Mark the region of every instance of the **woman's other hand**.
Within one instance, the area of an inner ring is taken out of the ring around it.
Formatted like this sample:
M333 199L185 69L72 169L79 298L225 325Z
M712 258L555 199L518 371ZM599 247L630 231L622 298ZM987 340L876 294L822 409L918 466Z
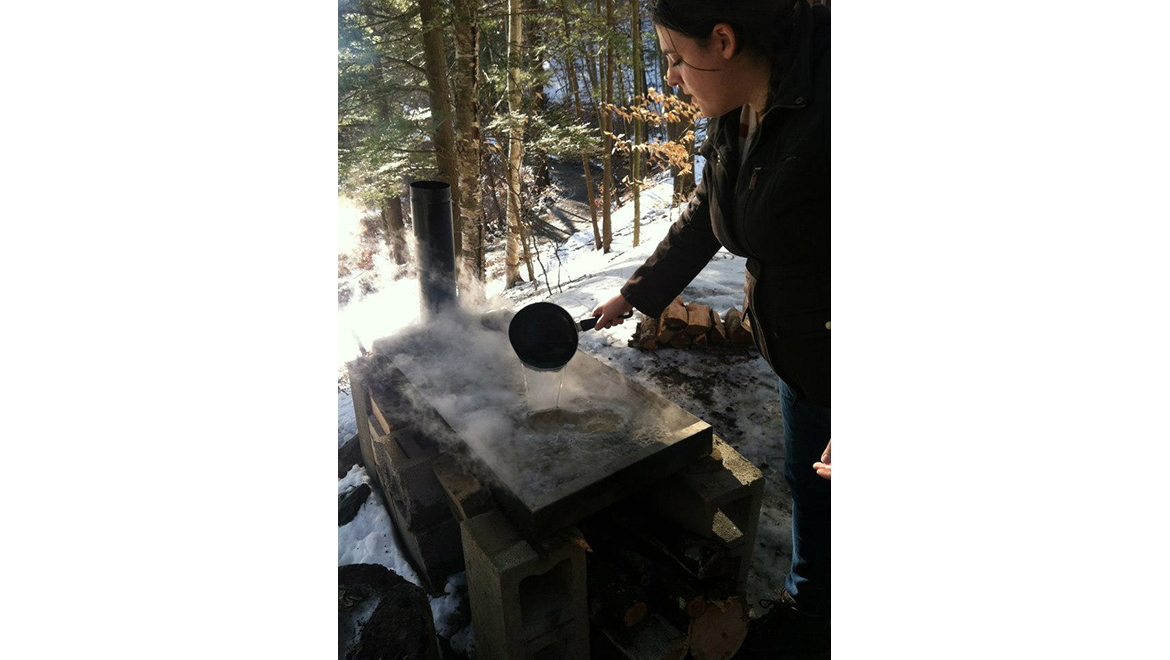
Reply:
M821 457L821 461L813 463L814 469L818 475L828 480L831 480L831 439Z
M592 316L599 319L594 328L598 330L620 324L625 320L621 317L625 314L632 312L633 307L620 293L608 301L600 305L592 312Z

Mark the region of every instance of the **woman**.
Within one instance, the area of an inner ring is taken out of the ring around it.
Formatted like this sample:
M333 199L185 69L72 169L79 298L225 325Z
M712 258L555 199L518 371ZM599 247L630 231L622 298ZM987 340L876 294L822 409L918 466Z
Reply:
M830 424L829 334L830 248L829 15L826 6L809 6L805 0L718 2L708 0L659 0L652 11L655 28L668 63L667 82L688 92L709 121L706 139L698 151L706 160L701 181L687 207L648 260L631 276L618 295L593 310L600 329L622 322L621 316L634 308L657 317L722 247L747 259L745 278L745 310L757 347L778 375L786 453L785 475L793 500L793 562L777 607L754 630L747 646L759 646L762 637L770 637L788 657L822 657L828 653L830 552L829 481L817 476L817 469L828 475ZM779 632L756 633L779 625Z

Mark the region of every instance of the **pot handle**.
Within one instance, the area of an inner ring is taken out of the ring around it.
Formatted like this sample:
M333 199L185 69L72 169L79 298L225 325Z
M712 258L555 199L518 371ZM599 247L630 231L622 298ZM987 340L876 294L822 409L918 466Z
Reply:
M582 331L587 331L593 329L597 322L599 317L592 317L587 319L583 320L578 323L579 329ZM632 311L623 315L618 318L628 318L632 317L633 313Z

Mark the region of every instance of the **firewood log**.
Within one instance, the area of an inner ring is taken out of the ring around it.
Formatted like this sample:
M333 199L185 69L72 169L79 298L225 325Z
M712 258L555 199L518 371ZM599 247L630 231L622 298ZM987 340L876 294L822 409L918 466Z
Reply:
M664 313L659 319L659 321L656 338L659 343L663 345L669 344L675 333L675 332L666 327L666 317Z
M717 313L712 309L708 308L711 322L711 330L708 334L709 343L713 346L717 346L727 343L727 336L724 324Z
M725 312L724 319L725 332L729 340L735 341L734 337L740 328L741 320L741 315L737 307L732 307Z
M730 660L740 648L747 635L749 616L749 609L739 596L733 596L724 601L711 601L702 617L693 620L687 630L691 656L696 660Z
M669 343L672 347L681 349L690 346L692 342L691 336L684 331L679 331L674 334Z
M588 556L587 581L590 615L594 620L614 626L631 627L640 622L647 612L645 591L635 579L612 562L592 554Z
M651 350L656 349L658 345L657 338L657 332L658 320L651 317L646 317L636 326L634 334L628 346L645 350Z
M706 348L709 342L708 336L705 334L699 334L701 335L694 336L692 340L692 345L696 348L701 349Z
M643 541L614 526L611 521L596 521L586 529L585 534L595 554L620 567L643 588L647 604L684 632L688 628L690 619L702 616L707 606L707 598L694 587L685 571L674 567L665 560L651 559L650 554L655 551Z
M733 307L727 311L724 321L728 339L735 343L750 343L752 340L750 330L745 329L742 324L742 317L738 309Z
M734 593L734 584L727 582L729 578L733 580L738 565L731 552L736 548L729 546L720 539L704 537L688 531L673 523L647 516L615 516L613 522L620 529L654 550L658 557L666 559L692 577L707 584L709 588L725 590L727 594Z
M711 328L710 309L708 306L695 302L691 302L686 305L688 316L688 324L686 330L690 335L695 336L706 334Z
M667 328L676 332L686 328L688 324L688 315L687 310L682 301L681 297L678 297L669 305L663 313L663 317Z
M602 624L597 625L597 629L618 651L621 657L631 660L683 660L687 655L689 648L686 630L681 631L656 612L650 611L641 623L628 629Z

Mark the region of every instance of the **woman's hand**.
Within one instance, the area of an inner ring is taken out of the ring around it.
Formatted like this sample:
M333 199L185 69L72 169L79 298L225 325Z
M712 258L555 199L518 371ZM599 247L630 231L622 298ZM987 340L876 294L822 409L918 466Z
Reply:
M592 316L600 318L595 325L595 329L599 330L623 323L622 315L632 312L633 307L620 293L608 301L600 305L592 312Z
M818 475L828 480L831 480L831 439L823 453L822 452L821 461L813 463L814 469Z

